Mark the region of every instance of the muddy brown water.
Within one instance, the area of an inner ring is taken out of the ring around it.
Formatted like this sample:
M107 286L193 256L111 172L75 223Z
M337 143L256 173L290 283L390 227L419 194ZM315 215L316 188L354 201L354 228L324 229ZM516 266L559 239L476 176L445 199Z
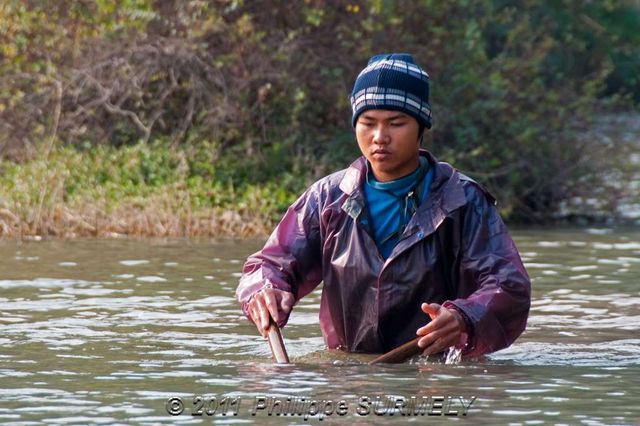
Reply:
M401 365L366 366L369 356L325 351L318 324L320 288L299 303L283 332L292 365L272 365L268 347L242 315L233 295L244 259L263 243L258 240L87 240L30 242L0 241L0 423L22 425L59 424L236 424L385 423L389 422L501 424L640 424L640 229L596 229L519 229L512 232L533 281L532 309L527 330L513 346L479 360L450 365L419 358Z

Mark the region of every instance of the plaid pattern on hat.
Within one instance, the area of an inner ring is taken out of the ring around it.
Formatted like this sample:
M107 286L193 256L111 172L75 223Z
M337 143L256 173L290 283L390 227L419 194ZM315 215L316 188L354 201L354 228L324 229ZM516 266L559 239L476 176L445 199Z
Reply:
M431 128L431 108L429 102L429 75L415 63L411 55L407 54L386 54L373 56L369 61L367 66L359 74L354 85L350 99L353 114L352 123L354 127L360 114L366 110L379 109L398 110L413 116L421 125L427 128Z

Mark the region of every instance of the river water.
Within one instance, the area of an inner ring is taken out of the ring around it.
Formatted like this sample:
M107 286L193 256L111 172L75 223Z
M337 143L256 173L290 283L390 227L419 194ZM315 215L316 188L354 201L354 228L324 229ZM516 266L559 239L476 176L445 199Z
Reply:
M242 315L233 296L244 258L263 243L257 240L86 240L26 242L0 242L0 423L13 424L219 424L362 424L394 422L500 424L550 424L619 425L640 424L640 230L636 229L543 229L514 231L514 237L533 281L532 309L527 330L512 347L479 360L450 365L419 359L400 365L366 366L369 356L325 351L318 324L319 289L298 304L283 334L293 365L272 364L268 345Z

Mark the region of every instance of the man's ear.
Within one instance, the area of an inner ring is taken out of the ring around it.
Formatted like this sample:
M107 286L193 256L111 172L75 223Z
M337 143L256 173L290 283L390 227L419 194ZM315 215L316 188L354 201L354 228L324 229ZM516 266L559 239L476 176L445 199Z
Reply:
M419 144L419 146L422 146L423 144L424 137L426 132L426 128L421 126L419 130L418 138Z

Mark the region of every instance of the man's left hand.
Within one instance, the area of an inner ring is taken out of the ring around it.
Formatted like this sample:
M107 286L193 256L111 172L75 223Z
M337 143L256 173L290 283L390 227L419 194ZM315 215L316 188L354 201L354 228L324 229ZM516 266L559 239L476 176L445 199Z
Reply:
M419 339L418 346L423 349L423 355L428 355L441 352L452 346L457 345L460 340L461 334L465 332L465 323L460 313L453 309L449 309L435 303L430 304L422 303L421 310L431 317L431 322L417 330L416 334L423 337Z

